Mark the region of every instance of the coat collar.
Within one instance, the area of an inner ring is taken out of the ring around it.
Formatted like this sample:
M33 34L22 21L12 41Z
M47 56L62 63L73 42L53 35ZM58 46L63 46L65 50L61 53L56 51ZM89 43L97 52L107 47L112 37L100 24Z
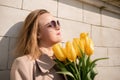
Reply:
M55 66L55 63L48 55L44 54L42 54L39 59L36 59L36 63L37 63L39 69L44 73L49 72L50 69L53 68L54 64Z

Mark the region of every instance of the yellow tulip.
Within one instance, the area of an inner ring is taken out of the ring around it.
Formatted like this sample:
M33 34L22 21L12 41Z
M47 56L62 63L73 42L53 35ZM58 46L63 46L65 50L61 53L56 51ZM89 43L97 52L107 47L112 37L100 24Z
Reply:
M68 59L69 60L72 62L76 60L77 55L74 48L72 43L68 41L66 44L66 56Z
M86 38L85 50L86 53L89 57L92 53L93 55L94 50L94 46L93 42L89 37L87 40Z
M55 44L52 49L53 49L55 57L59 60L61 61L65 61L66 57L65 55L65 51L61 46L60 44Z
M86 32L80 34L80 42L81 40L83 44L84 42L84 48L85 52L89 57L92 53L93 55L94 49L94 45L92 40L88 37L88 33L84 33Z
M86 40L88 37L88 33L87 33L84 32L80 34L80 47L83 53L85 52L85 44Z
M83 38L81 39L88 37L88 33L83 32L83 33L80 34L80 39Z
M77 54L77 56L81 56L80 47L80 39L78 38L73 38L73 46L75 50L75 51Z
M85 40L84 39L80 39L79 45L80 43L80 48L84 54L85 50Z

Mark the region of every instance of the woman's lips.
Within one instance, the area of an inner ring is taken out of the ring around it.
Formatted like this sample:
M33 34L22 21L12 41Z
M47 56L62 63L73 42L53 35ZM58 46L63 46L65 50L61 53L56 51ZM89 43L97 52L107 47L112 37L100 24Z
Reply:
M60 35L62 33L58 32L57 35Z

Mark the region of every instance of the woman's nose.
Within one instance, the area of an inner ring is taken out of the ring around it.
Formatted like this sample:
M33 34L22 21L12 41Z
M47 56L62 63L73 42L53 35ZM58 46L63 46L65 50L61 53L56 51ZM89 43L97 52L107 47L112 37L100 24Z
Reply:
M58 25L56 25L56 29L59 30L62 28Z

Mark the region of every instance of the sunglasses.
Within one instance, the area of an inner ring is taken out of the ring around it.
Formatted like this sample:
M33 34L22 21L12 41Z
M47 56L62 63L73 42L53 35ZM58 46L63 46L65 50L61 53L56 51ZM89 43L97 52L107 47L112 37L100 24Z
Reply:
M47 27L55 28L59 26L60 28L60 23L57 19L57 21L53 20L51 21L49 21L51 22L47 24Z

